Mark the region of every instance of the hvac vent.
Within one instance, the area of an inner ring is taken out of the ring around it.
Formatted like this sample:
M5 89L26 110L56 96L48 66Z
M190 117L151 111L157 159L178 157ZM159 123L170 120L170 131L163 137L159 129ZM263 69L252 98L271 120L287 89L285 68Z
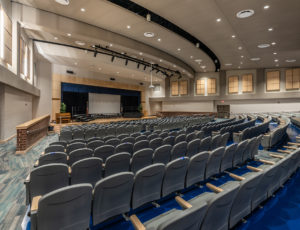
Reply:
M237 18L241 18L241 19L249 17L253 15L254 15L254 10L250 9L246 9L248 10L244 10L240 11L236 14Z
M74 72L75 71L70 70L67 70L66 73L68 74L72 74L73 76Z
M110 78L111 81L115 81L115 78Z

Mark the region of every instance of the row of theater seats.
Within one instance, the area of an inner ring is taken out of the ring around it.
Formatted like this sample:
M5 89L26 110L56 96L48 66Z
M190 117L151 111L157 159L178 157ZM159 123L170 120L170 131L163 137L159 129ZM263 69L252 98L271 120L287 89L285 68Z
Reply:
M257 120L253 119L252 120L246 121L246 122L234 125L232 125L225 127L221 128L219 132L218 133L218 134L222 134L228 132L229 132L232 137L232 133L237 132L239 132L249 127L251 127L255 125L255 121Z
M256 125L252 127L247 128L242 131L237 133L233 133L233 141L237 143L246 139L248 139L258 135L266 133L269 128L269 125L271 121L271 119L269 116L268 118L264 118L264 119L263 123Z
M235 120L235 119L230 121L224 122L223 122L220 124L219 124L216 122L209 124L211 123L209 123L205 125L201 128L201 131L203 131L205 136L211 136L213 131L217 131L224 127L225 127L238 124L243 123L245 119L241 119Z
M170 229L174 230L187 229L226 229L234 227L241 219L248 215L260 204L274 193L291 175L299 167L300 152L296 145L294 152L284 153L259 155L255 157L265 164L252 163L258 167L248 165L247 170L243 169L239 175L228 172L229 175L237 181L229 180L224 184L215 185L219 181L207 183L204 189L190 185L196 184L211 176L218 174L222 171L219 166L218 171L210 172L210 164L216 166L215 159L211 162L209 156L205 167L203 167L203 157L211 153L199 153L194 156L202 159L196 162L186 157L177 159L167 164L153 164L138 171L135 175L129 171L112 175L97 182L94 189L88 184L82 184L67 186L33 198L31 209L31 229L58 229L62 228L81 229L89 228L90 213L92 212L92 225L94 226L121 214L131 213L130 219L136 229ZM139 221L136 210L149 203L155 201L163 206L163 200L167 197L173 197L179 192L183 195L175 198L182 208L171 209L143 223ZM249 152L258 151L252 147ZM191 196L190 190L196 195ZM204 172L198 170L204 168Z

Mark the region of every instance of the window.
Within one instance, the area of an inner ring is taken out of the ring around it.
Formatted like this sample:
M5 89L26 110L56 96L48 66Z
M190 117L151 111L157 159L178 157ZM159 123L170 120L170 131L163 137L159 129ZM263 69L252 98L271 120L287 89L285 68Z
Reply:
M251 74L246 74L242 76L242 92L244 93L253 92L253 75Z
M239 77L237 76L229 76L228 81L228 93L231 94L238 93L239 87Z
M290 69L286 70L285 74L286 84L286 90L299 89L300 72L300 68Z
M178 81L172 81L171 86L171 94L172 96L176 96L179 95Z
M204 95L205 93L205 81L204 79L200 79L196 81L196 94L199 95Z
M208 79L207 80L207 93L210 94L216 94L216 79L214 78L210 78Z
M3 61L9 65L12 65L12 23L10 19L5 12L1 6L0 7L0 48L1 46L0 52L0 56Z
M27 44L25 40L21 37L20 38L20 72L22 76L25 80L30 81L30 70L29 72L30 64L30 52Z
M187 95L188 93L188 81L187 80L183 80L181 81L180 82L180 95Z
M279 91L280 89L280 71L268 71L266 74L266 90L269 91Z

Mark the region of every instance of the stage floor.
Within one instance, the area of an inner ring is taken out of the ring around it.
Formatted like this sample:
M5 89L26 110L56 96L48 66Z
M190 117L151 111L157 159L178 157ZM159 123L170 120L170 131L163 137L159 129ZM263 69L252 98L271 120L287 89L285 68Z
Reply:
M90 124L98 124L107 123L123 121L137 120L150 119L154 119L158 117L156 116L145 116L141 118L122 118L124 117L119 118L101 119L97 119L92 121L86 122L74 122L59 124L53 123L53 122L49 124L54 127L55 134L56 133L60 133L61 128L65 126L75 125Z

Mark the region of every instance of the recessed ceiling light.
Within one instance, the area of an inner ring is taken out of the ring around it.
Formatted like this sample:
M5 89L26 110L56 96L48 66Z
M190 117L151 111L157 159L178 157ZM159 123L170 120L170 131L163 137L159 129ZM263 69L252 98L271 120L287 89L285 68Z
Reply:
M73 63L76 65L77 65L77 62Z
M271 28L268 28L268 31L273 31L273 30L272 26Z
M157 41L160 42L161 42L161 38L158 38Z
M240 50L242 50L242 47L240 46L237 48Z
M160 59L159 61L162 62L164 60Z
M56 37L53 38L56 40L58 40L58 38Z
M192 59L195 57L191 56L189 57Z
M242 58L244 58L243 54L241 57Z
M221 18L216 19L217 22L220 22L221 20Z
M277 53L275 52L272 53L275 55L277 55Z
M273 42L270 44L275 45L276 45L276 42Z
M265 5L264 8L265 9L269 9L271 7L269 5Z
M285 60L285 61L289 63L296 62L296 59L289 59Z
M69 0L55 0L56 2L62 5L69 5Z
M199 67L203 68L201 69L205 69L207 67L204 65Z
M126 26L127 29L131 29L131 26L129 25Z
M274 62L278 62L280 60L276 59L275 58Z
M111 43L108 45L111 47L114 45Z
M243 64L243 62L240 62L240 64Z
M226 63L225 66L232 66L232 63Z
M178 48L177 51L181 51L181 48Z
M85 8L81 8L81 12L85 12L86 11Z
M141 52L139 52L139 55L143 55L143 53Z
M259 61L261 59L257 57L253 57L255 58L252 58L249 60L254 61Z
M238 66L239 69L242 67Z
M236 38L236 35L233 35L230 37L235 38Z
M280 66L278 65L280 64L276 64L276 67Z
M81 41L75 41L76 44L82 46L86 45L85 44L85 42Z
M250 9L246 9L246 10L239 11L236 15L238 18L243 18L241 19L246 18L252 16L254 14L254 10Z
M196 59L195 62L202 62L202 59Z
M259 43L258 48L266 48L270 47L270 44L260 44Z
M146 37L151 38L155 36L156 35L152 32L145 32L144 35Z
M70 38L71 34L72 33L67 33L67 37L68 35Z
M121 72L116 72L118 74Z
M98 68L101 72L102 68L101 67Z
M175 68L178 66L174 65L172 66Z

